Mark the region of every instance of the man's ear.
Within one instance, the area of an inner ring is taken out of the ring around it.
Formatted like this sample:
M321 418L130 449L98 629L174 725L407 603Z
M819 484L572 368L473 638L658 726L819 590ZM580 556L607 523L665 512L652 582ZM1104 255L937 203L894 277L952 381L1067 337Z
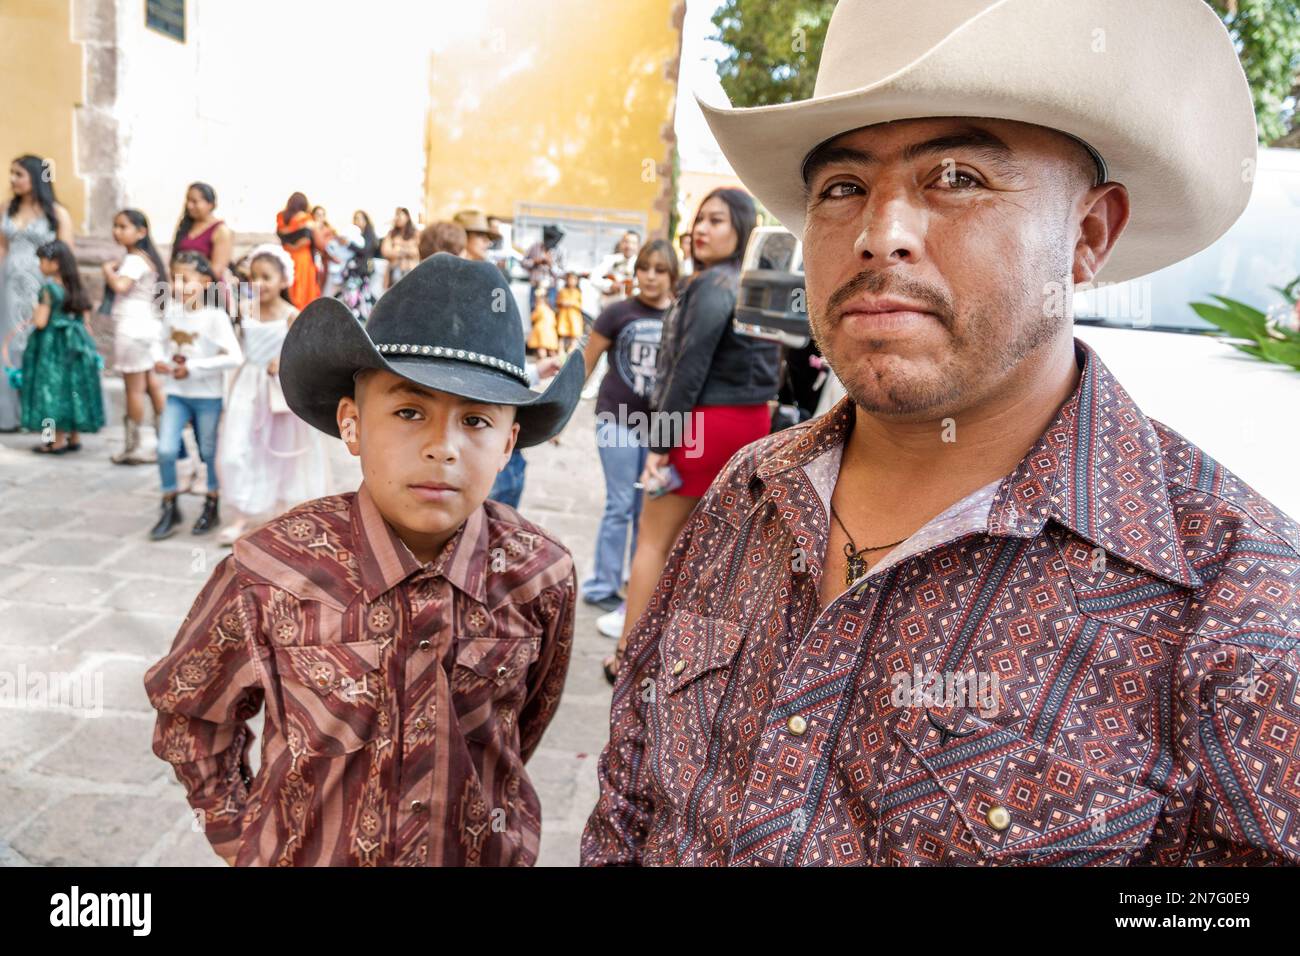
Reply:
M1104 266L1129 219L1130 205L1126 187L1117 182L1108 182L1091 188L1082 200L1083 216L1079 224L1079 234L1074 251L1073 264L1073 280L1075 284L1091 283Z
M359 441L360 417L359 408L354 398L348 395L340 399L336 413L336 420L340 435L352 456L359 456Z

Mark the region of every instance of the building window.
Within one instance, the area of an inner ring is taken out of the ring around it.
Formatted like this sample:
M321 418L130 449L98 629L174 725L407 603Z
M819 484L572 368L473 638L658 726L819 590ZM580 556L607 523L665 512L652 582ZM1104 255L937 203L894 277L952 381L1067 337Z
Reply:
M145 0L145 22L147 28L154 30L180 42L185 43L185 0Z

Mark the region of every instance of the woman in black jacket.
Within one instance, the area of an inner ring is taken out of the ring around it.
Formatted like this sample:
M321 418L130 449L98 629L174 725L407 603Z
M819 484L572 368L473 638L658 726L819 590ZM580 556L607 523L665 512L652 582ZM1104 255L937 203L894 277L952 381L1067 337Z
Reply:
M605 662L606 675L613 679L630 631L647 605L674 542L695 505L732 455L744 446L768 434L771 420L769 401L776 399L779 375L779 349L777 344L738 334L732 324L744 251L757 217L753 199L741 189L725 188L712 191L700 205L691 233L693 259L697 271L665 319L658 357L647 463L641 481L648 494L641 515L618 654Z

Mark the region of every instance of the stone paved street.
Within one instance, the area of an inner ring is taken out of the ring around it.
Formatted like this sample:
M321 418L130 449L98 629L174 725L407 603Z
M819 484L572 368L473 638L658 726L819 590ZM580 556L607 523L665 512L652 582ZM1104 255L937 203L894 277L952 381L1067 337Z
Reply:
M195 539L187 533L202 504L198 495L183 495L184 529L168 541L152 544L145 535L157 516L157 467L115 467L107 459L121 442L121 425L84 438L81 453L42 458L29 451L38 435L0 434L0 681L35 674L76 674L89 690L102 680L102 712L35 707L31 700L0 701L0 865L222 865L192 822L192 816L170 769L150 750L153 714L143 690L142 675L168 648L193 599L225 550L216 544L214 535ZM599 610L579 602L574 654L560 710L528 767L544 808L540 865L577 865L579 835L596 798L595 763L607 735L609 693L599 663L614 645L594 630ZM604 491L594 440L593 402L582 402L559 444L530 449L523 515L555 533L573 552L581 581L589 568ZM355 488L360 471L339 442L334 459L338 491ZM120 408L120 382L108 381L107 390Z

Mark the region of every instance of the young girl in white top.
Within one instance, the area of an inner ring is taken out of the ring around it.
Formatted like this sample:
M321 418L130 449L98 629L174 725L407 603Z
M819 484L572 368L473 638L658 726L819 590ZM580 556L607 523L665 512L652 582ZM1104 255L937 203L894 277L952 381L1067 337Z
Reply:
M218 501L217 444L226 369L237 368L244 359L230 319L216 296L207 293L215 288L216 275L207 259L197 252L186 251L177 255L172 262L172 295L164 314L162 334L153 347L154 371L164 377L165 402L159 428L158 459L163 495L161 516L149 535L155 541L171 536L181 519L177 498L176 462L185 425L192 422L198 442L200 456L207 466L207 492L204 509L191 530L193 535L209 532L218 522Z
M275 515L295 504L328 494L330 483L325 436L295 416L284 401L277 378L280 349L297 314L286 293L293 281L294 262L280 245L265 244L254 249L249 260L249 277L255 296L241 299L241 326L244 361L235 374L226 397L219 441L219 468L224 502L238 510L239 518L221 530L220 543L231 544L253 524Z
M112 316L114 325L114 368L125 380L126 416L124 420L125 448L111 457L116 464L140 464L154 461L151 444L141 441L146 393L152 403L156 422L162 414L164 399L161 383L153 372L152 348L160 333L162 322L158 307L158 280L165 275L165 268L151 238L147 217L137 209L123 209L114 217L112 231L114 240L127 251L121 263L105 262L102 267L106 286L113 294Z

